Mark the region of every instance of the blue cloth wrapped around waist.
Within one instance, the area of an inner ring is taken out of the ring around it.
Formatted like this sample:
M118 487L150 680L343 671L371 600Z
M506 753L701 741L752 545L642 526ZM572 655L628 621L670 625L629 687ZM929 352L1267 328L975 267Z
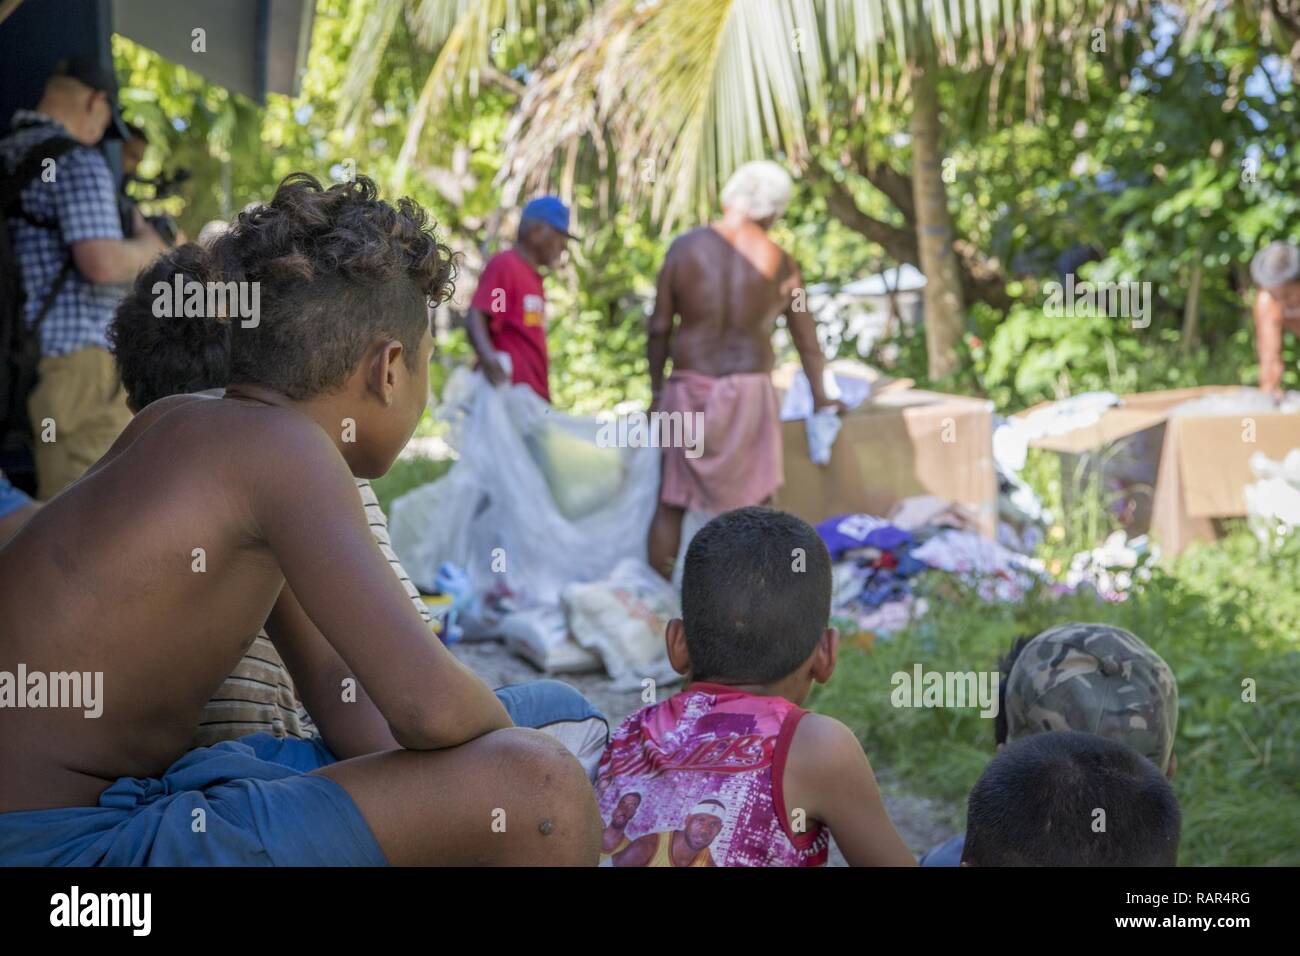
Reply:
M289 740L260 734L188 752L157 778L121 777L101 794L98 806L0 813L0 866L270 865L315 866L336 865L384 865L386 861L358 808L343 788L329 778L307 772L335 762L320 740Z

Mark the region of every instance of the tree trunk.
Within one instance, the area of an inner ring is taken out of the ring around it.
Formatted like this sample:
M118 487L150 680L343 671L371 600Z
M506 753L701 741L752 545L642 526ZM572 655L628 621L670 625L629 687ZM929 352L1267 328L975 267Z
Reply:
M965 309L960 265L953 245L954 230L943 178L940 124L936 69L932 61L922 60L909 71L913 106L911 125L914 168L913 179L921 269L927 280L924 292L924 319L927 343L928 373L931 380L942 379L955 371L958 364L956 346L963 330Z
M1185 305L1180 350L1183 357L1188 357L1197 345L1199 333L1200 296L1202 281L1203 264L1198 248L1197 253L1198 257L1193 268Z

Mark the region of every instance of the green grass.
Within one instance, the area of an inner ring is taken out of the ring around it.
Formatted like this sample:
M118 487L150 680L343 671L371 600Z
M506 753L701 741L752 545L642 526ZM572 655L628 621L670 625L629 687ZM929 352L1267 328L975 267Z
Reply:
M1016 605L989 605L948 577L932 572L921 586L930 600L930 613L905 631L878 641L870 652L845 644L834 679L814 694L810 706L845 722L859 735L870 758L915 792L949 801L964 810L965 796L994 751L993 720L978 718L976 710L902 709L890 705L891 675L920 663L928 670L992 670L1015 638L1070 620L1103 621L1127 628L1146 640L1171 665L1180 686L1180 712L1176 743L1178 766L1174 785L1184 814L1180 860L1185 865L1300 865L1300 587L1300 540L1276 554L1264 554L1252 536L1239 530L1217 543L1193 548L1122 604L1105 604L1088 597L1037 594ZM1256 682L1257 703L1242 702L1242 683L1248 677Z
M442 476L450 467L452 462L448 460L436 460L425 457L413 457L397 460L388 473L381 478L372 481L372 486L385 513L391 515L390 506L393 500L411 490L422 485L433 481Z

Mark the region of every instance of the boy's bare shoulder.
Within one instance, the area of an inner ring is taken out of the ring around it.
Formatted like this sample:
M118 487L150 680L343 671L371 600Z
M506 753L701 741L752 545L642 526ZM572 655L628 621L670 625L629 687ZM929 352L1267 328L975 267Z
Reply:
M208 464L226 462L260 478L265 470L282 474L286 462L305 465L338 459L338 452L332 441L315 422L296 411L262 403L207 394L173 396L156 401L138 414L122 437L124 448L137 443L156 454L160 449L169 454L194 454ZM156 440L141 443L146 436Z
M837 770L865 759L863 748L852 730L839 720L820 714L809 712L800 720L792 739L788 757L788 765L794 772L805 775L833 777Z

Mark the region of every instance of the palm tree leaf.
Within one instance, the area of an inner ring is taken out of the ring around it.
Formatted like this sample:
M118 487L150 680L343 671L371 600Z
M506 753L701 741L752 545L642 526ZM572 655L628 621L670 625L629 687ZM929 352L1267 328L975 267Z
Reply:
M618 197L625 203L645 203L666 229L688 212L706 216L726 175L745 160L778 153L797 166L807 158L809 128L825 117L827 84L837 83L879 99L904 82L913 62L995 73L988 86L997 97L1015 83L1023 88L1023 107L1032 116L1039 108L1046 50L1064 51L1073 64L1076 81L1082 79L1090 54L1088 39L1094 27L1117 29L1149 0L657 0L606 0L529 87L511 129L502 180L513 191L544 181L561 157L571 162L575 140L589 138L614 147Z

